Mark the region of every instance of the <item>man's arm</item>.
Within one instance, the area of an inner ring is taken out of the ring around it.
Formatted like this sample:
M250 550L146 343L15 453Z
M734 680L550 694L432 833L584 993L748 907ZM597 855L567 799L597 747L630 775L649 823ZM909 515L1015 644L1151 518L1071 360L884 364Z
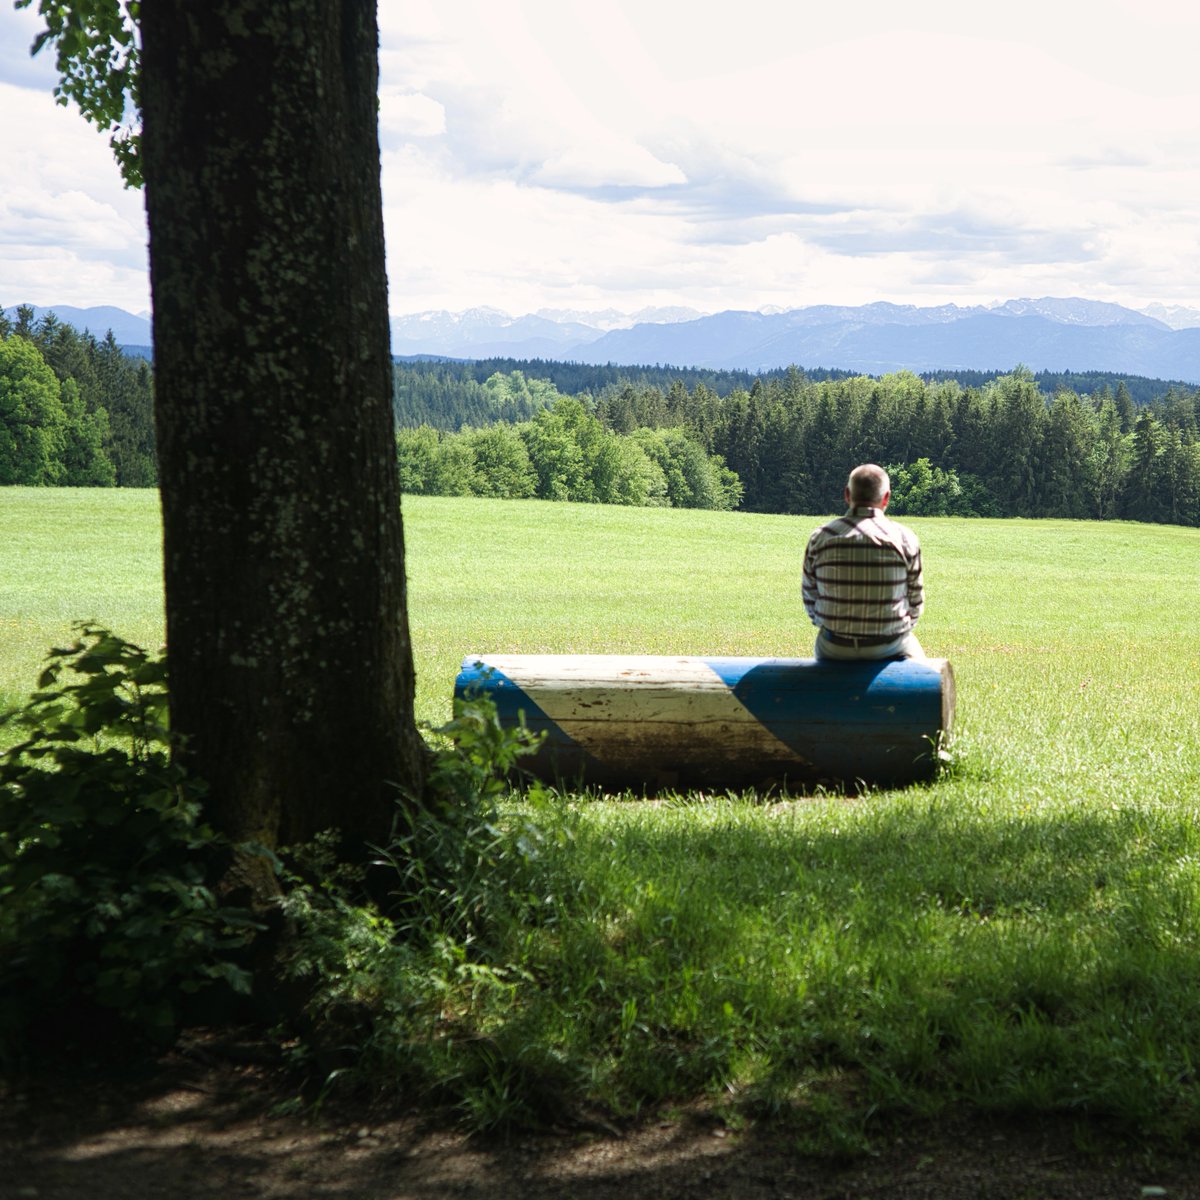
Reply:
M814 533L807 544L803 562L802 579L802 597L805 609L812 624L819 627L819 623L817 615L817 606L819 595L815 570L814 542L816 537Z
M918 546L908 560L907 583L907 599L910 616L914 626L923 611L924 603L924 592L921 553Z

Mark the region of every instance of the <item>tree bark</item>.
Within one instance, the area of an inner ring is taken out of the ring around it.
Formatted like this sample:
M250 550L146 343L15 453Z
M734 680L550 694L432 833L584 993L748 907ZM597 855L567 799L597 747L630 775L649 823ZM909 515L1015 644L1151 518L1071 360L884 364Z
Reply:
M413 716L414 675L407 619L403 542L391 403L391 375L377 121L377 26L374 0L150 0L141 7L143 146L154 319L157 439L162 497L167 636L173 727L182 737L182 759L208 783L211 822L228 835L273 846L299 842L333 825L355 845L386 840L397 801L420 802L425 752Z

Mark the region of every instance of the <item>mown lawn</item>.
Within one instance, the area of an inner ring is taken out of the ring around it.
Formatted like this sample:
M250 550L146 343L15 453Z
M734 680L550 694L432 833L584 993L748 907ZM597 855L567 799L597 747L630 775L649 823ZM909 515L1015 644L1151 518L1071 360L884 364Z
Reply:
M706 1091L736 1119L764 1113L793 1118L824 1148L864 1146L885 1114L932 1113L949 1104L1110 1117L1118 1129L1179 1137L1200 1129L1200 1011L1194 1001L1200 974L1200 653L1192 630L1200 607L1200 531L1124 523L913 520L924 542L929 609L919 631L927 651L953 660L959 698L954 767L936 784L856 796L534 797L505 807L514 849L489 893L486 930L445 944L438 969L378 954L360 966L363 993L421 994L374 1043L375 1070L449 1084L468 1119L481 1127L531 1117L556 1103L597 1104L628 1114ZM812 518L408 497L404 502L420 717L436 724L448 717L454 676L464 655L488 651L807 654L812 639L799 600L799 560ZM72 618L94 618L153 646L161 637L157 519L153 493L0 490L0 691L11 700L30 688L44 649L68 636Z

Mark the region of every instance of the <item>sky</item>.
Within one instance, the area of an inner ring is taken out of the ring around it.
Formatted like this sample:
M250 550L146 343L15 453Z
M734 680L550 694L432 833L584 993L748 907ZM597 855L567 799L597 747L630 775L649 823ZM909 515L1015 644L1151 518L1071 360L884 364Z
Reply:
M1200 6L1181 0L1010 0L1002 5L945 0L839 3L687 0L380 0L380 131L391 314L491 306L512 314L683 306L703 312L829 304L989 304L1020 297L1077 296L1129 305L1200 304ZM53 58L27 54L39 19L0 2L0 305L114 305L136 313L150 308L143 197L123 188L105 136L53 99Z

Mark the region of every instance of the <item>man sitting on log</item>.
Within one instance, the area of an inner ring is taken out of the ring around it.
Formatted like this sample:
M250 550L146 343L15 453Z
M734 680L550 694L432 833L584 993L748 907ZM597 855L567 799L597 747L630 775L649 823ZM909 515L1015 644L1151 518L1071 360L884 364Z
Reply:
M818 659L852 660L926 656L912 631L924 607L921 553L917 536L908 528L884 516L890 497L890 480L886 471L876 464L862 464L851 472L844 494L848 512L812 532L804 555L802 597L808 615L819 630L814 650Z

